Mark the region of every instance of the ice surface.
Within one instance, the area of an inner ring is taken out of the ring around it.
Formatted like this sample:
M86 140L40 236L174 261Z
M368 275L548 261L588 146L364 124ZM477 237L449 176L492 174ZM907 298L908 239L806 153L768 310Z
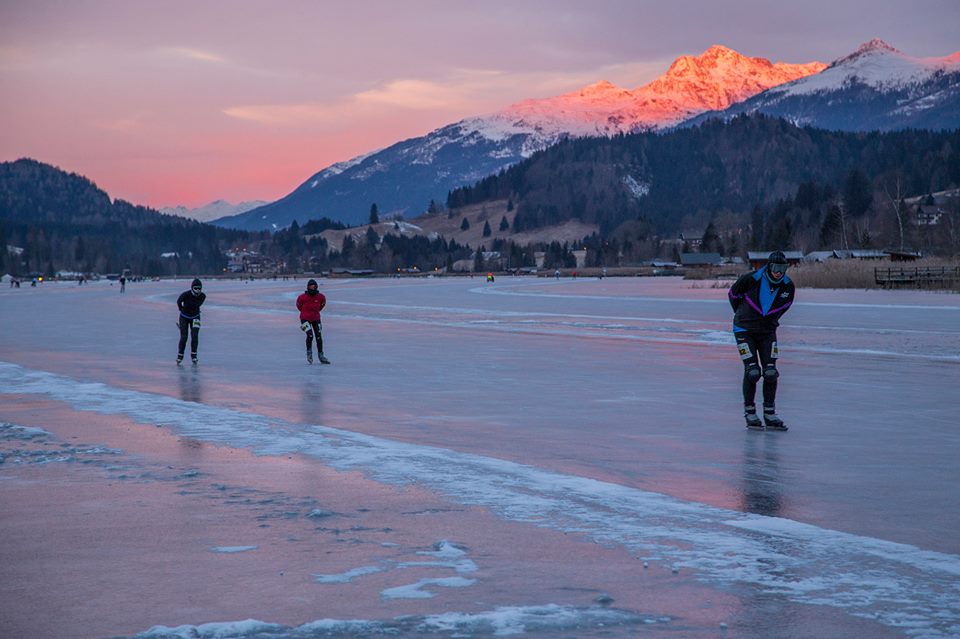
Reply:
M640 562L675 567L707 587L745 598L773 598L790 611L810 604L869 620L915 637L950 637L960 628L960 512L955 501L960 448L954 387L960 371L960 298L936 293L801 290L779 333L781 381L778 409L792 428L788 433L751 433L743 429L739 393L741 368L729 333L731 317L724 287L669 278L581 280L502 278L494 284L462 279L325 281L324 342L333 367L307 367L293 302L303 282L208 282L198 369L175 368L174 300L186 282L129 286L123 299L107 285L0 290L0 324L20 328L0 335L0 394L60 403L74 411L126 418L191 439L284 458L294 455L388 485L425 488L457 505L482 508L526 527L528 535L562 533L630 552ZM345 565L316 576L324 588L345 587L394 569L454 571L380 589L383 594L446 593L433 579L464 585L485 568L484 561L448 541L420 553L428 560ZM38 318L56 303L70 306L73 338ZM499 613L482 621L488 633L523 631L524 622L497 624ZM592 608L556 608L583 616ZM364 623L394 623L372 614ZM421 614L418 623L447 617Z

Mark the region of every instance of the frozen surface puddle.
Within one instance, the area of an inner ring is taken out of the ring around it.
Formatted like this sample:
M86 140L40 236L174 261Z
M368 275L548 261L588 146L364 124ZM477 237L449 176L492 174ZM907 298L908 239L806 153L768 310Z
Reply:
M124 415L140 423L168 426L183 435L210 442L249 449L261 455L304 454L338 470L360 470L380 482L395 485L416 483L460 503L485 507L505 519L578 534L602 544L624 546L641 559L661 561L676 569L689 569L704 583L749 588L799 603L827 605L922 637L960 637L960 556L923 550L914 546L830 530L785 519L741 513L596 480L546 471L507 461L433 447L408 444L318 425L295 424L239 411L186 402L166 396L127 390L35 370L0 362L0 393L38 395L68 404L77 410ZM147 634L143 637L170 636L273 636L262 634ZM283 628L288 636L314 636L308 624L297 629ZM484 624L500 618L499 613L486 613ZM569 614L594 614L591 609ZM550 614L571 610L557 607ZM617 611L601 610L596 614L612 614Z

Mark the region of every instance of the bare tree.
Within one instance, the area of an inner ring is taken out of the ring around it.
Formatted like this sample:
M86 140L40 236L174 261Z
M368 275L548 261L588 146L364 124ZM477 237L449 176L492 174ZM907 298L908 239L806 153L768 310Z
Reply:
M891 193L890 186L886 180L883 183L883 188L885 193L896 216L899 230L899 250L904 251L904 215L903 206L902 179L898 172L895 179L895 186L894 193Z

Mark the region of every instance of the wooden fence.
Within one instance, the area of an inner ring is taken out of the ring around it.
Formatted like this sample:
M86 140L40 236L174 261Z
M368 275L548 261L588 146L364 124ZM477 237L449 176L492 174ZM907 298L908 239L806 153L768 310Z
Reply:
M898 267L882 268L878 267L874 269L875 282L884 288L891 288L901 286L921 288L954 288L960 286L960 267L916 267L910 268Z

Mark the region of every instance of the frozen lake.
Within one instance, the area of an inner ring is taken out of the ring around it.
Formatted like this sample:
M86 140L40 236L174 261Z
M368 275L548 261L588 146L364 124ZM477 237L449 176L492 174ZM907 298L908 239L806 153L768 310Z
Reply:
M506 277L490 285L479 278L322 281L325 352L334 364L307 366L294 301L306 281L207 282L198 367L176 367L176 297L190 281L129 284L125 294L107 283L0 290L0 626L13 637L157 637L488 636L514 634L549 637L960 637L960 399L960 296L920 292L800 290L779 331L781 381L777 406L790 432L750 432L743 427L740 391L742 368L733 343L725 285L658 277L563 280Z

